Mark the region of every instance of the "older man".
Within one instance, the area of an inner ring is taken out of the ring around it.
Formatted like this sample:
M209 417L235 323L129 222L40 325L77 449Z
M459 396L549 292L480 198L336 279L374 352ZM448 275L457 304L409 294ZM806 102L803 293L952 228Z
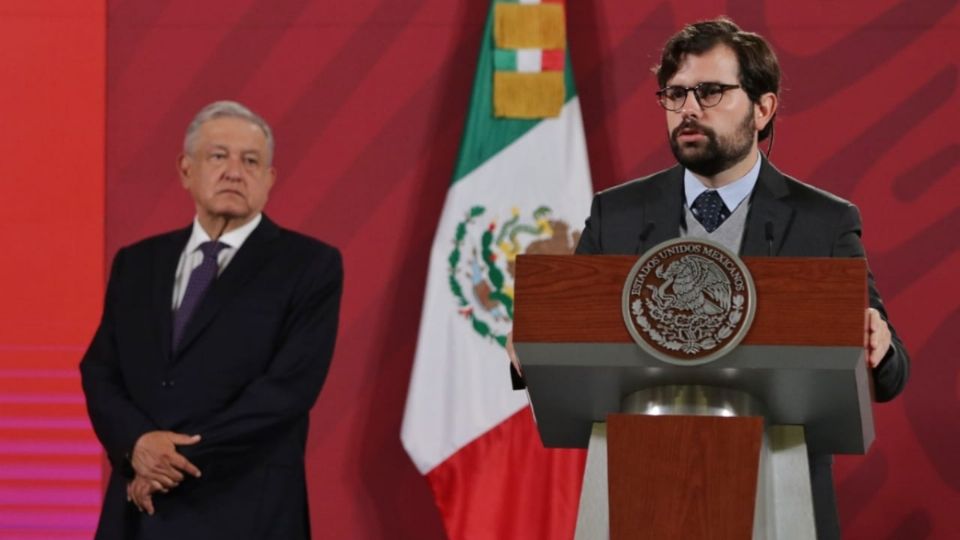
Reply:
M262 213L275 179L272 132L264 120L239 103L222 101L203 108L188 127L179 166L182 184L192 197L197 212L192 226L143 240L120 250L113 261L101 323L80 365L90 419L113 467L104 502L96 539L310 538L303 462L309 412L323 384L334 348L342 283L340 252L327 244L277 226Z

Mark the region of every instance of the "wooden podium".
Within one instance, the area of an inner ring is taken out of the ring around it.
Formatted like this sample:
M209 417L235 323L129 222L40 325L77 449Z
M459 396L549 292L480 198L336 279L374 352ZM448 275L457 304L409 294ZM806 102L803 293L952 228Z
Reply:
M864 315L867 306L866 265L863 259L797 258L742 258L755 282L757 307L752 326L738 347L719 359L697 366L674 365L654 358L635 344L624 323L621 304L624 284L636 258L628 256L525 256L517 257L514 338L541 438L546 447L590 448L577 525L577 538L752 539L815 538L806 453L865 453L873 441L872 389L863 349Z

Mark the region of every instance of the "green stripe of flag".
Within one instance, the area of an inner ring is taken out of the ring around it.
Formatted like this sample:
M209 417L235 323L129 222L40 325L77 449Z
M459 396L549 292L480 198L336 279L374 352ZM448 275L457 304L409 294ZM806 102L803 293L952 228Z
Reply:
M495 49L493 55L494 69L500 71L517 71L517 52L513 49Z

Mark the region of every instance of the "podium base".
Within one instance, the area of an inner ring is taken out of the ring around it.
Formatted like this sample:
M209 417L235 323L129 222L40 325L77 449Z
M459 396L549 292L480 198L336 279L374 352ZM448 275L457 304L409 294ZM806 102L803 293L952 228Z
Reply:
M802 426L768 426L764 431L758 462L759 466L755 496L752 538L768 540L807 540L816 538L807 450ZM593 423L580 500L575 535L575 540L601 540L610 538L608 467L607 424ZM705 524L689 522L682 525L676 537L686 539L700 536ZM691 530L682 528L689 526Z

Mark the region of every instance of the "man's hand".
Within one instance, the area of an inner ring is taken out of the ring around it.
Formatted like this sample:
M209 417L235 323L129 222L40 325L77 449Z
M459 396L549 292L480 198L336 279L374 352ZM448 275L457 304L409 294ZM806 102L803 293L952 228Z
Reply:
M152 500L152 494L158 491L167 491L156 488L160 483L150 481L141 476L137 475L133 480L127 483L127 498L128 502L132 502L140 511L152 516L155 511Z
M522 375L522 370L519 363L518 357L513 344L512 331L507 334L506 349L511 362L515 368L517 372Z
M193 445L200 441L200 436L181 434L169 431L152 431L144 434L139 438L134 446L131 458L131 465L138 476L149 482L154 491L160 490L165 491L177 486L184 479L183 472L199 478L201 474L200 470L177 451L176 446Z
M866 312L865 345L867 352L867 357L870 367L876 367L882 360L891 345L891 333L886 322L875 308L868 308Z

